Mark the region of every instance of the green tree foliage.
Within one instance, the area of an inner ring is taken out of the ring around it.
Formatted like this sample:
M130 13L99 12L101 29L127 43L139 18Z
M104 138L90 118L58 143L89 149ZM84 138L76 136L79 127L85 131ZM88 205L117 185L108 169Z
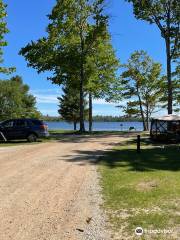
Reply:
M2 2L4 1L0 0L0 64L4 63L3 62L3 47L7 46L7 41L4 40L4 36L7 32L8 33L7 25L5 19L7 15L6 10L6 5ZM6 68L2 66L0 66L0 73L3 73L8 74L12 72L13 70L14 72L14 68Z
M145 20L152 24L156 24L161 32L161 36L164 38L166 45L167 67L167 72L168 94L168 113L171 114L173 110L173 98L177 95L173 93L172 70L172 63L173 59L175 59L179 56L180 44L180 34L179 30L180 22L180 7L179 0L126 0L129 2L133 3L134 13L137 19Z
M86 71L87 70L86 66L89 56L96 52L97 44L99 37L104 35L105 30L106 32L107 17L102 15L104 0L72 0L66 1L62 0L58 0L49 17L50 22L47 28L47 37L39 39L37 42L32 42L22 49L20 52L26 59L28 61L28 65L35 68L40 72L47 71L53 71L53 76L49 78L54 84L64 84L68 81L73 82L73 86L79 89L80 97L80 130L82 133L85 129L84 124L84 94L86 90L87 80L88 75Z
M180 76L178 72L178 66L175 71L175 73L174 71L172 75L173 77L172 85L173 93L173 111L177 113L180 111ZM167 98L168 100L168 93L167 84L168 80L167 82L167 77L165 76L163 76L164 79L162 91L163 91L163 97L161 99L162 104L162 108L167 108L168 103Z
M128 61L128 63L124 65L125 70L122 74L120 84L123 86L124 90L122 93L123 97L127 100L127 105L124 107L123 105L124 112L129 116L134 116L141 117L143 121L144 130L148 130L150 118L153 112L157 111L161 104L161 99L164 94L162 90L164 85L164 78L161 77L161 65L155 62L148 56L146 52L142 51L135 51L131 56Z
M107 29L107 24L105 28L104 26L104 33L96 39L96 43L95 52L88 56L87 59L85 67L85 72L87 75L86 77L88 81L87 80L86 90L89 94L89 131L92 131L92 98L96 99L103 98L109 98L114 90L114 86L117 80L116 73L118 69L119 65L119 61L116 57L114 50L112 46L111 39L110 35Z
M0 83L0 120L11 119L9 118L26 117L38 117L42 116L40 114L37 110L35 106L36 104L36 100L34 96L30 94L29 93L29 87L25 84L23 84L22 78L18 76L14 76L16 77L13 77L9 80L1 80Z
M59 116L51 116L47 114L48 115L44 115L40 118L43 120L47 122L60 122L64 120Z
M173 87L174 99L173 104L175 113L176 112L180 112L180 62L178 59L177 61L177 65L174 72L173 73Z
M72 86L71 85L67 85L62 89L63 91L63 95L60 97L58 97L59 103L59 109L58 111L62 119L68 122L73 122L74 124L74 130L77 130L77 124L80 120L80 116L79 114L80 110L79 91L76 89L72 88Z

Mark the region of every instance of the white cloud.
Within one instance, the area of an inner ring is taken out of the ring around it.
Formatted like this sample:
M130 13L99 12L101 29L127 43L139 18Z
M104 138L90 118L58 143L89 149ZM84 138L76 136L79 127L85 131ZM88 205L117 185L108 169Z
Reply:
M106 102L105 99L94 99L93 102L93 104L97 104L108 105L114 105L115 106L119 104L111 102Z
M37 103L40 104L44 103L53 104L58 104L58 102L57 95L51 95L37 94L33 94L36 98Z
M46 94L44 95L51 94L59 94L62 92L60 90L62 89L54 88L50 88L48 89L36 89L29 91L33 94Z
M61 90L59 89L39 89L35 90L31 90L31 92L36 98L38 104L58 104L58 100L57 97L60 96L61 96ZM93 99L93 104L96 105L102 105L117 106L118 104L119 103L110 102L106 102L105 99Z
M41 103L46 104L44 103L49 104L57 104L58 102L57 97L61 94L60 89L48 88L50 89L37 89L31 90L31 94L33 94L36 98L36 100L38 104L43 104Z

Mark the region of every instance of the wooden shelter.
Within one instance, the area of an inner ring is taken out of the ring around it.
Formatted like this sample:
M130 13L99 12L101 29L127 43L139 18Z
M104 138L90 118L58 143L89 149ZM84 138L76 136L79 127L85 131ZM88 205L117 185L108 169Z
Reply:
M170 114L170 115L163 116L161 117L153 118L151 122L151 126L150 135L153 140L160 140L164 141L169 140L173 140L180 141L180 116L178 115L174 115Z

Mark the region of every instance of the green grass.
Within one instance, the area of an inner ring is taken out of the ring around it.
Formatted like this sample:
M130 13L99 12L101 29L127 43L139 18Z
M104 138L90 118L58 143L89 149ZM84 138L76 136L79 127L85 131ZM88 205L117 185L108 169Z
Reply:
M34 144L41 143L45 142L62 140L63 142L64 138L66 140L73 141L74 138L73 135L79 134L79 131L69 130L63 130L59 129L61 130L49 130L50 136L46 138L41 139L40 138L38 142L34 143L29 143L25 140L10 141L6 142L0 141L0 147L10 146L21 145ZM82 134L82 138L84 136L103 135L107 135L111 134L122 135L128 132L110 131L93 131L92 133L86 132Z
M58 129L60 130L49 130L49 133L52 134L73 134L77 132L73 130L64 130Z
M124 237L131 236L131 239L135 239L134 229L139 226L140 226L146 229L175 229L180 221L180 147L177 145L167 145L161 149L158 144L154 145L147 141L144 141L142 145L142 150L139 155L136 151L136 146L133 139L129 142L123 143L110 152L105 156L101 158L100 170L102 177L101 183L102 183L104 199L105 201L104 206L108 211L110 219L116 231L121 228L121 233ZM150 239L178 239L163 234L152 235ZM143 236L148 240L147 236Z
M19 140L15 141L17 140L12 140L14 141L10 141L4 142L0 141L0 147L6 147L13 146L24 145L28 145L39 144L43 142L43 140L40 140L36 142L31 143L26 140L21 140L23 141Z
M5 141L0 141L0 147L5 147L12 146L23 145L38 144L46 142L53 140L57 140L63 138L61 137L67 135L71 134L74 134L75 132L76 131L62 130L51 130L49 131L50 135L50 136L46 138L40 139L36 142L34 143L30 143L26 141L28 140L16 140L4 142Z

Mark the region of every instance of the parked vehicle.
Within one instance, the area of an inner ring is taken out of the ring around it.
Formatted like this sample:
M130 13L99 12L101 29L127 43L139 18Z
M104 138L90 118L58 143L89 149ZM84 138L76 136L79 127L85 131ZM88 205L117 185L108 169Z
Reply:
M30 142L34 142L37 141L38 138L41 138L49 136L47 124L40 120L36 119L27 119L23 118L25 119L11 119L0 123L0 139L3 140L13 140L26 139Z

